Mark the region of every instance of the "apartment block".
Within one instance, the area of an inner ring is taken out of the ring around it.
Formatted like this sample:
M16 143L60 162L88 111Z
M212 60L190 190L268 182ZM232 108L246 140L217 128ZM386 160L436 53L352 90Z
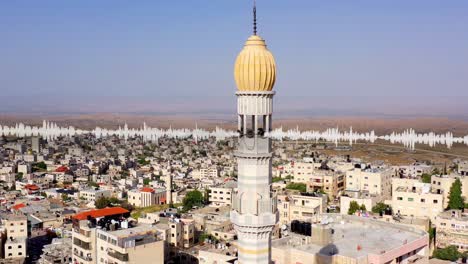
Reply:
M280 224L289 224L292 220L310 221L314 222L320 214L326 210L327 196L317 193L310 193L312 194L292 195L278 195L277 197L278 201L277 206L279 214L279 220Z
M307 183L307 192L311 193L314 192L318 192L322 191L326 193L330 199L338 197L341 192L345 190L345 174L341 173L330 170L320 170L316 169L318 170L313 171L309 179L311 179Z
M139 225L134 227L122 226L113 230L97 229L96 250L96 263L114 263L118 264L131 263L147 263L164 264L165 249L165 242L159 239L156 227L151 225Z
M448 197L450 192L450 188L457 178L461 180L462 186L462 196L466 199L468 199L468 177L466 176L460 176L462 175L451 173L453 174L443 175L433 175L431 178L431 186L433 190L444 195L444 207L448 207Z
M374 168L367 166L363 168L355 168L346 172L346 190L354 191L367 192L373 195L379 195L386 199L391 198L391 182L393 171L391 168L379 168L381 167Z
M99 263L96 259L97 250L96 233L98 227L102 228L103 223L105 228L110 230L112 221L117 222L129 216L129 211L120 207L111 207L113 208L108 208L83 212L73 216L73 221L72 236L73 244L72 246L73 262L79 264L88 264ZM111 228L115 228L115 224L114 226Z
M439 214L444 211L444 198L443 194L432 191L430 184L423 183L416 180L401 179L395 178L393 182L392 208L394 214L399 214L403 216L425 217L433 220Z
M111 196L111 192L110 190L94 189L89 189L87 190L83 190L79 192L79 197L89 202L94 202L100 198L103 197L109 197Z
M232 204L232 197L233 193L237 188L237 182L230 181L220 186L216 187L211 187L210 190L209 195L209 199L210 205L217 207L224 206L231 206Z
M321 164L320 163L306 162L297 162L293 164L293 181L297 183L305 183L310 182L313 177L313 173L316 169L320 168Z
M441 213L434 219L434 224L436 228L436 247L441 248L447 247L452 245L457 247L460 252L466 252L468 249L468 214L460 210L450 210Z
M20 215L6 215L2 220L3 227L5 232L4 237L5 235L6 239L3 245L4 259L22 259L26 257L27 253L27 242L28 236L27 217Z
M159 204L165 204L166 202L166 190L161 188L157 189L150 188L148 187L144 187L140 189L132 190L128 191L128 202L132 205L138 207L146 207Z

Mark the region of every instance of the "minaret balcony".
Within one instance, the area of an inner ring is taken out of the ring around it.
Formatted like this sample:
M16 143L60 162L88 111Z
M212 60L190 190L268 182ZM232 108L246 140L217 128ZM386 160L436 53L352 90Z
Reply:
M242 195L238 193L233 195L232 209L236 211L241 214L249 214L257 216L265 214L275 214L277 211L277 195L272 195L271 197L265 198L257 197L256 201L252 201L252 197L243 197L247 195L247 194Z
M235 156L240 157L247 157L251 156L255 157L258 156L259 158L264 157L272 157L271 146L271 140L268 138L257 136L250 138L245 136L238 139L238 147L236 152L235 150Z

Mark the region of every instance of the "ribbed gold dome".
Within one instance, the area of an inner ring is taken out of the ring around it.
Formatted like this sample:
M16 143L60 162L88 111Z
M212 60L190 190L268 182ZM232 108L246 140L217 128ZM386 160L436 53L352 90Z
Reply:
M260 37L256 35L252 35L246 42L245 46L236 59L234 74L236 83L239 91L272 91L276 78L276 66L274 58L271 52L267 48L264 40Z

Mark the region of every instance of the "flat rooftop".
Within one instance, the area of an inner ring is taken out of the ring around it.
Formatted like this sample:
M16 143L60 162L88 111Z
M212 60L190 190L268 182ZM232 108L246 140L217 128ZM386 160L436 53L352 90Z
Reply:
M150 225L149 225L142 224L135 227L130 228L120 229L113 231L105 231L106 233L114 236L120 238L124 238L136 236L145 236L149 234L155 233L157 232L155 227Z
M428 234L415 228L382 222L366 218L329 214L325 214L328 220L329 224L323 224L313 225L312 234L312 241L305 244L298 239L299 235L291 234L287 237L272 242L272 248L293 248L297 250L328 256L334 255L338 255L356 258L367 257L369 253L379 255L416 240ZM314 236L320 236L318 229L328 229L330 236L326 238L317 240ZM331 232L332 229L335 231L332 235Z

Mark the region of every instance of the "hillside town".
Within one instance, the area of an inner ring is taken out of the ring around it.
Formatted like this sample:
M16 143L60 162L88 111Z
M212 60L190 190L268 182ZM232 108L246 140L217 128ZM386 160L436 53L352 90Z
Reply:
M238 253L237 235L230 219L230 212L237 207L234 197L237 191L237 168L233 154L236 138L223 141L161 138L158 142L144 142L138 138L124 140L114 137L98 139L88 135L47 140L37 137L22 138L8 137L0 138L0 171L1 263L87 263L235 263ZM397 263L425 263L436 259L465 260L468 249L468 212L464 213L465 199L468 195L468 161L453 159L451 164L436 164L428 160L405 165L393 165L382 161L353 158L350 149L323 144L293 144L274 140L274 149L271 186L278 212L278 223L272 233L272 260L276 263L308 263L303 259L314 259L316 263L334 259L331 263L387 263L395 258L395 252L399 252ZM334 148L342 154L334 155L324 154L324 150Z

